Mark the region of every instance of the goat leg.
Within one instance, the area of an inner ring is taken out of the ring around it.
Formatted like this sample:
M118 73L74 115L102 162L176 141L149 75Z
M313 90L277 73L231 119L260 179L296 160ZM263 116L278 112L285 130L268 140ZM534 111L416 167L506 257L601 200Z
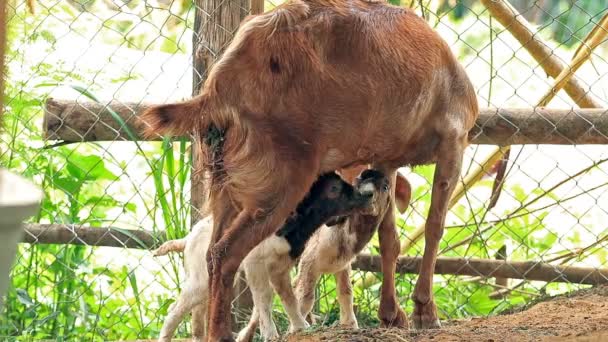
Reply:
M245 260L244 267L247 281L252 294L254 304L250 320L246 327L239 332L237 339L238 342L252 342L258 325L260 326L260 332L265 341L275 338L279 336L278 332L272 318L272 313L273 291L270 282L270 276L264 264L261 260L252 260L254 261Z
M432 288L433 278L439 243L443 233L445 220L448 208L448 203L460 175L464 148L465 146L464 139L449 139L445 138L440 142L438 157L434 176L431 201L425 229L425 246L419 278L417 282L412 296L415 306L413 314L413 324L416 329L440 328L440 323L437 314L437 310L433 298Z
M192 342L203 342L205 334L206 315L207 305L198 305L192 309L192 315L191 323L192 329Z
M206 296L206 288L197 284L188 283L179 296L178 300L169 312L163 324L158 341L162 342L166 342L170 341L177 327L185 315L196 306L202 306L206 304L207 297Z
M408 329L408 324L407 315L399 306L396 294L395 283L396 264L400 249L400 243L395 224L395 208L394 201L390 201L388 209L378 230L381 259L383 278L381 289L381 293L379 313L379 318L383 327L398 327ZM396 180L396 170L377 165L372 167L382 171L390 178L394 199L394 191Z
M334 275L336 279L338 295L338 299L340 306L340 325L349 328L358 329L358 325L353 306L353 292L350 277L351 266L349 264L346 268L335 273Z
M314 317L311 314L315 299L315 287L322 274L314 269L312 264L309 262L300 262L298 269L299 273L295 282L296 294L299 305L299 309L302 317L309 319L310 325L315 323Z
M259 313L256 307L254 305L250 319L246 327L245 327L238 333L237 342L252 342L254 339L256 330L259 324ZM278 336L278 333L275 327L275 335ZM271 300L272 302L272 297Z
M290 272L291 267L287 267L280 265L275 265L271 264L269 267L270 278L272 285L279 296L283 305L284 310L288 316L290 323L289 332L292 332L308 328L309 326L304 317L300 313L299 305L292 286L289 272Z

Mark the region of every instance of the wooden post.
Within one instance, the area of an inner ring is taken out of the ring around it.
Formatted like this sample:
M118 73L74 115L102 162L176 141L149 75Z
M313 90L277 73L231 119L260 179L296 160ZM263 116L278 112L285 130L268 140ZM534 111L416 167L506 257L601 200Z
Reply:
M5 75L4 70L4 60L6 40L6 32L8 24L6 20L6 1L2 1L0 4L0 75ZM0 77L0 125L2 122L3 113L4 85L4 77Z
M230 42L241 21L249 11L249 0L195 0L195 14L193 42L193 83L192 96L198 95L209 71L215 60L219 57ZM204 203L205 188L203 182L202 175L193 172L191 180L192 224L202 218L200 211ZM195 166L197 157L195 152L192 157Z
M199 94L201 88L212 65L221 55L230 42L240 23L249 12L258 13L263 12L264 0L196 0L193 42L193 96ZM206 192L203 175L193 170L191 180L191 213L193 223L202 218L201 211ZM238 295L234 303L235 313L233 320L236 329L239 321L244 319L239 315L245 313L250 314L253 303L250 293L244 281L240 279L237 283L236 290ZM193 333L202 331L203 322L201 318L193 311L192 322ZM194 166L198 156L193 151L192 160Z
M497 252L495 256L496 261L497 260L501 260L506 261L508 253L506 244L505 246L504 244ZM508 286L509 279L508 278L500 277L495 277L495 284L504 288ZM491 299L497 299L501 298L500 296L496 297L492 297L492 293L490 296Z

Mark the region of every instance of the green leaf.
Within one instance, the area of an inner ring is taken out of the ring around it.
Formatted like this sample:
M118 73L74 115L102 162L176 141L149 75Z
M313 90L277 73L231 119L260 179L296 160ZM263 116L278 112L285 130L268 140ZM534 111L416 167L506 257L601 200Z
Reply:
M81 187L82 182L75 178L70 178L63 176L59 174L54 174L51 179L56 188L64 192L68 195L75 197L77 197Z
M523 204L528 197L528 193L520 186L519 185L515 185L511 187L511 191L510 192L512 196L514 196L517 201Z
M117 180L118 176L114 174L106 168L103 159L97 155L84 156L77 154L72 154L68 157L66 169L73 177L87 181L102 180Z
M53 34L53 33L47 30L41 30L40 33L41 37L46 41L51 44L55 44L56 43L56 39Z
M128 229L124 229L115 227L112 227L111 229L119 232L127 236L131 239L137 242L143 249L147 249L151 247L152 246L149 246L140 239L135 235L131 233Z
M123 204L120 202L109 196L105 195L103 196L93 196L89 198L86 200L84 205L91 205L107 207L115 207L120 206Z
M60 312L56 311L55 311L50 314L37 321L38 326L39 325L42 325L49 321L50 321L54 319L59 316Z
M143 328L143 322L142 311L141 309L142 307L140 299L140 295L141 295L138 289L136 277L134 271L130 271L132 272L128 272L128 277L132 290L134 294L137 305L137 309L139 314L139 320L134 320L138 328L141 329Z
M16 289L16 292L18 301L27 307L33 306L34 304L33 300L31 298L25 289Z
M548 232L542 239L536 240L535 246L537 246L541 251L545 251L551 249L554 245L558 238L558 236L552 232Z
M130 211L128 212L136 213L137 207L135 203L129 202L127 203L125 203L123 209L124 207L124 212Z

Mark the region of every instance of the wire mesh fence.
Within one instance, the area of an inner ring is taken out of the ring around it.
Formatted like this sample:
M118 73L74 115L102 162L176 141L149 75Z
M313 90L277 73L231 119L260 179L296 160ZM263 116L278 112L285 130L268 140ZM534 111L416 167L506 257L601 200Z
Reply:
M220 55L246 13L271 9L281 2L155 0L157 1L55 0L34 3L32 14L26 1L9 1L7 67L0 158L3 166L29 177L45 190L41 211L30 220L12 272L12 284L0 322L0 337L17 339L110 340L157 337L164 318L184 282L181 254L153 259L149 250L161 241L185 236L201 200L192 178L190 145L187 138L152 142L140 141L132 123L145 104L175 101L196 93L212 61ZM603 145L608 142L608 58L606 40L608 1L547 1L397 0L394 4L409 7L425 18L450 45L476 87L482 113L466 156L461 179L446 222L434 290L441 320L495 314L547 294L556 294L607 281L608 201L608 152ZM413 186L412 204L398 220L404 258L400 261L397 289L402 306L411 313L410 297L416 278L416 259L424 249L422 229L430 202L433 165L401 170ZM375 236L355 263L353 277L356 312L360 326L377 326L381 274L373 256L378 254L378 240ZM333 276L324 276L319 284L315 310L322 324L334 324L339 313ZM244 289L233 305L242 323L249 313ZM274 317L284 329L288 323L277 298ZM180 325L179 336L189 336L189 324Z

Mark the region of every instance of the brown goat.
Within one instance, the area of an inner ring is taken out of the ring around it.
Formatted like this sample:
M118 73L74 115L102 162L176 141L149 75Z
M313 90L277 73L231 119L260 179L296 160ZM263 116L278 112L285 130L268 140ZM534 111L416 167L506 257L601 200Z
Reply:
M400 166L436 163L431 203L426 224L426 244L419 278L412 296L415 304L413 323L418 328L438 327L439 323L432 295L432 278L449 199L458 179L468 136L478 114L478 104L472 84L443 39L423 20L410 10L382 3L369 3L358 0L291 0L267 13L246 18L223 55L211 69L200 95L186 102L152 107L141 115L148 134L194 134L203 158L201 166L211 174L209 206L214 219L213 244L207 255L210 278L209 341L232 341L230 309L233 280L241 262L252 249L275 231L297 206L319 174L359 164L368 164L388 175L394 190L396 170ZM383 325L407 327L407 318L396 299L394 274L400 243L396 232L393 202L378 229L383 276L379 317Z

